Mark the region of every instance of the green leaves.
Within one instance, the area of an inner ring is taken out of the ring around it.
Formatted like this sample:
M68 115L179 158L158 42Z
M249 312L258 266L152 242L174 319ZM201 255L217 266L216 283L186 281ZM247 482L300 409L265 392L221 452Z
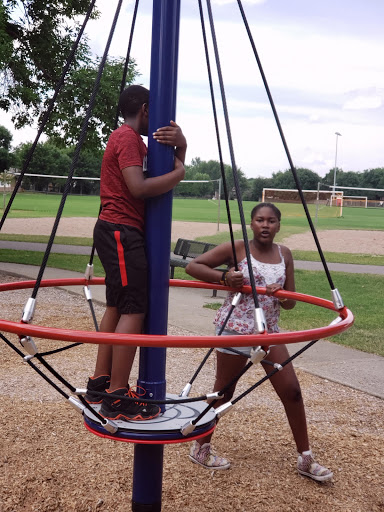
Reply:
M16 129L35 124L45 112L61 75L84 16L89 6L89 0L63 0L59 1L27 0L3 0L0 5L0 109L11 110ZM99 59L92 56L86 38L84 36L66 78L64 86L58 98L55 110L48 122L45 133L63 147L73 144L78 141L82 123L89 101L99 64ZM122 60L110 59L106 65L93 115L89 124L89 134L84 146L96 150L102 148L114 126L124 64ZM126 85L130 84L138 74L134 60L130 64Z

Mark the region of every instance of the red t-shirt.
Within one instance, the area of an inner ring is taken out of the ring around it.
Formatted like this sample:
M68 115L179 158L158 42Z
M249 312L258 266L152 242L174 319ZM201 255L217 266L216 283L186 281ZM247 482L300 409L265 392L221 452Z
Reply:
M145 168L144 162L147 152L147 148L140 135L127 125L124 124L113 132L110 136L104 154L101 167L100 196L102 208L100 219L108 222L127 225L135 227L143 231L144 229L144 200L134 198L130 192L126 184L121 171L126 167L137 166Z

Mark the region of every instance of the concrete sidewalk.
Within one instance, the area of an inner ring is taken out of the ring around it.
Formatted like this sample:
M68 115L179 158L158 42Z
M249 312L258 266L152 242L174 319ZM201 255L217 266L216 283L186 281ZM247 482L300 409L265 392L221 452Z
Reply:
M384 400L384 358L379 356L344 347L325 340L321 340L297 358L294 363L296 367L318 376L350 387L380 398ZM216 311L202 307L207 303L221 301L226 294L219 292L217 297L212 297L212 292L208 290L170 287L168 324L173 326L185 329L197 335L213 335L213 319ZM12 275L25 277L29 279L36 279L40 267L8 263L0 263L0 269ZM83 277L84 274L61 270L46 268L43 279ZM93 300L104 305L105 291L103 286L93 286L92 291ZM306 343L288 345L289 353L293 354ZM76 287L63 287L73 293L83 294L82 286Z
M384 275L384 266L351 264L333 263L327 263L328 269L331 271L337 271L351 273L360 273ZM0 249L7 249L29 251L34 251L45 252L47 245L48 244L31 242L23 242L0 240ZM52 244L51 253L91 255L91 246L80 246L57 244ZM295 268L306 270L317 270L322 271L324 268L321 262L295 260Z

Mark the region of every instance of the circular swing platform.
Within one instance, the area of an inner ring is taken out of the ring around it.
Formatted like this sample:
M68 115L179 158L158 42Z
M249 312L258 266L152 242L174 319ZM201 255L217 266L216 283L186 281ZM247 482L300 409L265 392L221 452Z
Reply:
M197 423L195 429L191 435L185 435L181 433L181 429L189 422L198 416L208 405L204 402L191 402L187 403L165 404L165 411L155 418L147 421L132 421L132 422L117 420L112 421L119 428L115 434L111 434L104 429L100 421L87 409L84 410L84 421L86 428L95 434L101 437L117 440L142 444L162 444L188 442L209 434L214 431L216 415L214 411L210 410L205 414L204 418ZM177 400L177 395L167 394L167 399ZM100 405L92 406L96 411L100 411Z

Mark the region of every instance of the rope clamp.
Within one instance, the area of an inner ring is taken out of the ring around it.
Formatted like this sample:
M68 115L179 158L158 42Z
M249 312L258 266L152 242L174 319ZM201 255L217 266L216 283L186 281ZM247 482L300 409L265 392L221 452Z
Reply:
M73 397L69 397L68 400L69 404L78 412L81 414L82 414L85 408L85 407L80 401Z
M269 348L266 352L261 346L256 346L258 347L252 347L250 355L250 360L253 364L258 363L259 363L268 355L269 351Z
M23 311L22 320L20 320L24 323L29 323L33 318L35 309L36 299L30 297L27 301Z
M265 316L263 310L259 307L260 308L255 308L255 330L258 334L262 334L266 332L266 321Z
M211 399L221 399L225 396L222 394L219 393L221 392L214 392L206 395L206 398L210 400Z
M232 301L232 306L235 307L237 306L241 299L242 295L239 291L234 297Z
M186 424L180 429L182 434L185 436L189 435L191 433L195 430L196 426L190 420L190 422Z
M83 289L86 300L88 301L92 300L92 296L90 288L88 286L84 286Z
M221 418L223 416L232 409L233 405L232 402L228 402L224 404L215 409L216 416L217 418Z
M189 393L191 389L192 385L191 383L187 383L179 395L180 398L187 397L189 396Z
M333 303L336 309L339 310L343 308L344 306L344 304L341 295L338 290L337 288L336 288L332 290L332 297Z
M33 340L30 336L26 336L22 338L20 338L20 342L24 349L32 356L34 356L38 351L36 346Z
M117 432L118 428L118 427L113 421L106 419L105 420L102 425L104 429L113 434Z
M85 279L89 280L93 279L94 275L93 270L93 264L89 264L88 262L85 272Z

